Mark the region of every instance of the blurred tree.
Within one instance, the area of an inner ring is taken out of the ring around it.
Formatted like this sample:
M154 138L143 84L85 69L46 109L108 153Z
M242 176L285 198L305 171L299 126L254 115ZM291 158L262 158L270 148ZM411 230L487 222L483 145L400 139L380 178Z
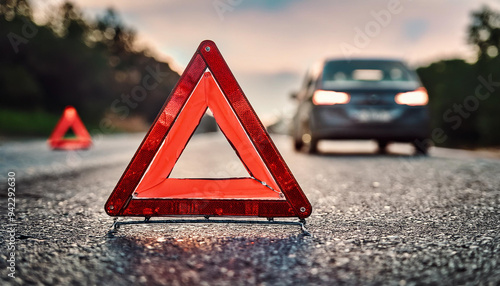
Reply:
M500 114L500 88L497 86L500 81L500 11L496 11L484 5L480 10L472 12L471 17L471 23L469 27L469 42L475 46L478 51L478 60L475 66L475 73L474 78L482 77L487 80L490 79L494 82L488 85L490 96L486 101L479 105L478 109L475 113L477 114L476 128L481 137L477 145L500 145Z
M500 13L491 9L487 6L485 6L480 10L472 13L472 22L468 29L468 41L476 47L478 51L478 56L479 60L497 57L500 50Z
M104 16L98 19L97 24L97 29L101 34L100 38L102 43L106 45L111 52L116 55L120 55L124 53L131 52L133 51L134 44L135 38L135 32L131 29L126 28L119 17L114 10L110 8L106 12Z
M7 20L11 20L17 15L26 17L31 18L32 14L32 9L27 0L0 0L0 15L4 15L4 16Z
M429 93L432 118L432 127L443 129L449 139L441 144L445 146L459 147L500 146L500 94L500 12L485 7L471 13L471 23L468 28L468 41L478 49L478 58L476 63L469 64L462 60L446 60L433 63L427 67L422 67L417 70Z
M108 9L104 15L94 20L86 19L80 9L72 3L68 1L51 10L46 24L38 24L34 22L30 5L26 0L0 0L0 111L7 108L16 110L49 112L59 116L66 105L72 105L76 107L84 121L97 124L107 112L117 113L122 120L131 115L137 115L152 122L180 75L171 70L167 63L159 62L145 51L137 48L135 42L135 32L124 24L117 13L112 9ZM124 97L131 97L133 91L139 90L143 78L153 70L162 75L153 89L145 90L145 95L131 103L123 101Z
M431 112L431 128L442 128L449 139L440 144L455 147L470 147L477 144L480 136L476 127L476 123L477 113L473 113L467 112L466 118L460 115L460 105L462 105L466 97L474 94L474 90L477 83L474 66L469 64L462 60L445 60L433 63L427 67L416 69L429 94L429 105Z

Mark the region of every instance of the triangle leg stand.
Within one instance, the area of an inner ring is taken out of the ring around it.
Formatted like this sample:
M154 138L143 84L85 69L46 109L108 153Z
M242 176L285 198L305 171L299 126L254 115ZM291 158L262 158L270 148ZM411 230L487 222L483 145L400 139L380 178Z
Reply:
M171 224L208 223L222 224L226 223L235 224L268 225L289 225L300 226L303 236L311 236L311 233L307 230L305 218L298 221L276 221L272 218L268 218L266 221L262 220L251 220L229 219L210 219L209 217L205 217L205 219L180 219L158 220L151 220L150 217L145 217L145 220L139 220L119 221L117 217L111 227L110 232L113 233L117 232L119 228L123 225L136 225L159 224Z

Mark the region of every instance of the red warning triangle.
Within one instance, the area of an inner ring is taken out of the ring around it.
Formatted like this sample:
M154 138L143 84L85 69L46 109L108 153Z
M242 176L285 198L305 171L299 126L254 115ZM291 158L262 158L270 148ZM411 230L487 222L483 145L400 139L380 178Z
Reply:
M200 45L128 166L105 205L106 212L113 216L156 216L179 215L280 217L296 216L300 218L307 218L313 210L311 206L238 84L215 44L211 41L204 41ZM171 171L199 123L207 108L211 110L217 123L249 173L249 177L241 178L206 179L188 179L170 178Z
M91 137L81 120L75 108L71 106L67 106L64 111L62 116L56 125L53 131L48 140L49 145L52 149L65 150L69 150L86 149L90 147L92 143ZM76 137L77 138L64 138L65 134L67 133L70 128L72 129Z

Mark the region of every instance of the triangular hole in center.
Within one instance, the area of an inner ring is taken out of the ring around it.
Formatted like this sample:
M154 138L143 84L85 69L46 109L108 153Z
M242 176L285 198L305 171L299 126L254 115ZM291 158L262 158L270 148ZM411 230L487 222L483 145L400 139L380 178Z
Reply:
M63 137L63 139L76 139L77 137L76 133L74 131L72 126L70 126L66 132Z
M226 178L249 177L249 173L246 170L243 164L230 144L226 139L218 127L216 122L209 109L208 109L197 128L194 135L189 141L174 167L169 177L172 178Z

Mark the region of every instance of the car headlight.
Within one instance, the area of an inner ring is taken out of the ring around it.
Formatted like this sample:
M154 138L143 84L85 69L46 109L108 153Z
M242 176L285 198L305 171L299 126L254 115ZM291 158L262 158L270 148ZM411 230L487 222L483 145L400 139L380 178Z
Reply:
M428 102L428 96L427 92L425 88L421 87L413 91L398 93L395 97L395 101L396 103L401 105L418 106L426 105Z
M325 105L344 104L348 103L350 100L350 95L346 93L342 92L329 91L323 90L318 90L314 92L312 100L315 105Z

